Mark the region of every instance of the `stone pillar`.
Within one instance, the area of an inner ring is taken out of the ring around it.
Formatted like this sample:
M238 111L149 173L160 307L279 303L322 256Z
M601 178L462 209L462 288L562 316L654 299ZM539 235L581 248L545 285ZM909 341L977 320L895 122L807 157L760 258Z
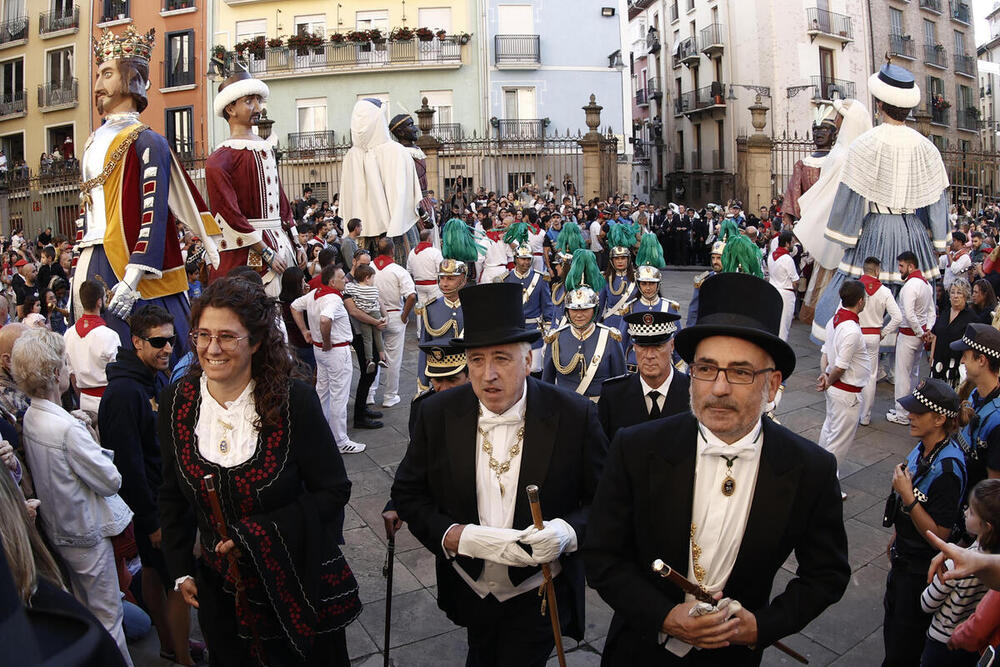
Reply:
M435 191L436 195L443 198L443 183L440 178L439 159L438 159L441 142L430 134L433 127L433 117L435 110L429 107L427 98L423 96L421 108L417 108L418 124L421 134L417 139L416 144L426 155L426 176L428 189Z
M922 108L913 109L913 116L916 122L916 128L919 133L925 137L929 138L931 133L931 128L932 114L927 110Z
M752 117L752 124L756 132L748 138L746 144L746 174L747 200L743 202L744 211L757 211L761 205L769 205L772 194L772 162L771 157L772 141L763 131L766 124L766 115L769 108L761 102L761 96L757 95L755 103L749 107Z
M602 135L597 131L600 124L600 113L603 107L596 104L596 96L591 94L589 104L583 107L586 114L586 122L589 130L578 142L582 149L583 155L583 188L579 194L582 201L602 196L601 144L603 140Z

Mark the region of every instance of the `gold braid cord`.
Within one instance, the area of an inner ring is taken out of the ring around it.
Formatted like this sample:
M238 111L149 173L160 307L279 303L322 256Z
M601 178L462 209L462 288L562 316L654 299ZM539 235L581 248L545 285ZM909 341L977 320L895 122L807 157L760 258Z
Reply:
M423 316L424 328L431 336L436 338L445 334L449 329L453 329L456 338L459 334L456 320L452 318L447 320L443 327L437 329L431 326L426 308L424 308L422 316Z
M559 287L563 283L559 283L559 284L552 286L551 293L551 300L553 304L558 306L562 304L564 300L566 295L566 291L564 289L561 297L557 298L556 296L556 292Z
M107 179L116 168L119 162L137 138L139 134L150 127L143 124L138 124L129 134L126 138L111 155L103 170L98 176L81 183L80 188L80 198L85 206L89 206L92 202L90 195L90 191L99 186L103 187Z
M692 521L690 528L690 537L694 575L699 585L703 585L706 573L704 567L699 563L702 552L702 550L695 540L696 524Z
M622 277L621 284L617 291L615 289L613 285L615 277L618 277L618 274L616 274L611 276L611 278L608 282L608 289L610 293L616 296L622 294L628 284L628 280L624 276L620 276Z
M581 379L585 373L586 365L584 356L579 350L575 353L567 365L562 365L560 355L559 340L557 336L551 345L551 355L553 363L558 373L565 376L569 375L580 366Z

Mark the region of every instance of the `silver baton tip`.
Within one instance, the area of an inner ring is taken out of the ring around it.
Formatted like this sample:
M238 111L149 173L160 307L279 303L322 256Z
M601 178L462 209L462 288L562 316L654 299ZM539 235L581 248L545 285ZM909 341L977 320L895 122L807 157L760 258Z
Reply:
M652 564L652 570L659 574L666 574L669 570L665 563L660 559L656 559Z

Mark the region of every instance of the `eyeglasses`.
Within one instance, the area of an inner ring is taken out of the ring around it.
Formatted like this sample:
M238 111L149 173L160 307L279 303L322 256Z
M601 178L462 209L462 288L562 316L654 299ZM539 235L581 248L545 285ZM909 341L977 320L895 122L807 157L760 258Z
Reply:
M757 375L776 370L772 367L756 370L751 368L731 367L725 368L712 364L701 362L697 362L690 365L689 369L690 375L693 379L710 382L716 381L720 372L725 374L726 380L729 384L742 385L752 384L755 380Z
M192 344L199 350L204 350L208 348L213 340L217 342L220 348L225 351L232 351L236 349L241 341L250 337L248 336L238 336L232 333L228 333L212 334L206 331L192 331L189 335Z
M153 347L157 349L161 349L168 345L175 346L177 337L174 335L168 337L164 336L148 337L137 336L141 339L149 343Z

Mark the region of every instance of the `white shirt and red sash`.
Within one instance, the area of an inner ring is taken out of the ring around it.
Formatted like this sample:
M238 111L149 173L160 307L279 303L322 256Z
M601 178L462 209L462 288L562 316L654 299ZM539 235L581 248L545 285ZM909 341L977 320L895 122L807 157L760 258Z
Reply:
M859 393L868 382L871 371L871 361L863 338L858 314L841 307L827 325L827 337L822 349L828 364L824 371L830 374L836 367L844 370L839 380L833 383L833 387L853 393Z
M884 329L886 335L890 335L896 332L902 320L902 315L896 303L890 290L881 283L877 278L867 275L862 275L859 279L864 286L868 298L864 309L859 315L859 323L863 335L874 335L881 336ZM888 323L884 323L887 312L890 318Z
M76 379L76 385L81 393L81 409L96 411L107 385L106 366L116 358L118 349L122 344L118 333L111 329L100 316L85 314L78 318L74 326L68 328L64 334L67 356L71 370Z
M936 314L932 288L918 269L908 274L899 293L899 306L902 316L902 321L899 330L900 334L911 336L921 336L932 329L936 321Z
M437 272L440 264L443 260L443 254L428 241L422 241L409 254L407 260L407 270L413 278L415 285L428 287L437 285Z

